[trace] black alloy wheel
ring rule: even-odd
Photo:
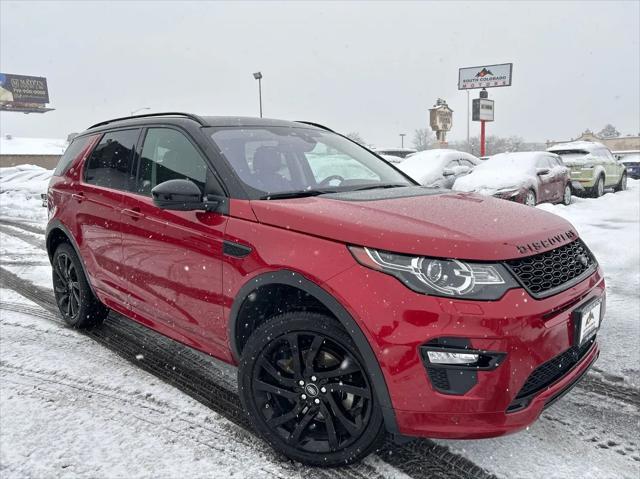
[[[288,313],[277,317],[260,327],[251,337],[245,348],[239,371],[241,398],[255,426],[272,445],[290,458],[309,464],[330,466],[348,464],[368,454],[379,442],[384,435],[381,413],[377,406],[373,388],[363,363],[350,337],[333,319],[314,313]]]
[[[52,276],[55,299],[63,319],[72,326],[80,328],[89,327],[99,323],[107,316],[108,310],[93,294],[86,278],[79,259],[74,250],[68,243],[63,243],[56,249],[52,261]]]
[[[76,319],[80,310],[81,299],[80,298],[80,288],[77,271],[72,261],[66,253],[61,253],[57,255],[53,270],[54,274],[53,279],[56,298],[59,308],[63,315],[71,321]]]

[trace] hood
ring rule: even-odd
[[[258,220],[262,223],[349,244],[365,246],[394,252],[437,257],[476,260],[499,260],[516,258],[555,248],[576,238],[577,234],[570,223],[556,215],[537,209],[503,200],[467,193],[444,192],[436,194],[430,193],[411,196],[387,197],[388,193],[380,192],[377,197],[370,194],[359,199],[360,195],[356,193],[342,197],[338,194],[296,199],[251,201],[251,205]]]

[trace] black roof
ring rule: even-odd
[[[88,128],[90,130],[95,128],[130,125],[137,125],[143,123],[148,123],[152,120],[165,121],[169,118],[176,120],[182,121],[186,120],[195,122],[202,126],[220,127],[243,126],[273,126],[319,128],[327,130],[330,129],[321,125],[309,122],[295,121],[290,121],[275,119],[248,117],[216,116],[199,116],[194,114],[178,112],[166,112],[162,113],[157,113],[137,115],[104,121],[93,125]]]

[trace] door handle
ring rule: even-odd
[[[76,201],[81,202],[85,199],[83,193],[74,193],[71,195],[73,199],[78,200]]]
[[[137,220],[143,218],[144,216],[137,207],[133,209],[123,209],[122,212],[124,215],[128,216],[134,220]]]

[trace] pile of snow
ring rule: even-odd
[[[0,154],[5,155],[62,155],[67,147],[68,143],[65,139],[37,138],[15,137],[8,135],[3,135],[0,139]]]
[[[607,285],[607,299],[606,316],[600,336],[601,357],[596,367],[616,376],[623,377],[625,381],[640,388],[640,353],[637,346],[640,338],[640,268],[640,180],[628,179],[628,190],[614,193],[610,192],[597,199],[574,197],[571,205],[567,206],[561,205],[541,204],[536,207],[561,216],[571,222],[577,229],[581,237],[597,258],[604,272]]]
[[[16,166],[0,168],[0,215],[36,219],[46,218],[46,209],[42,207],[41,194],[46,192],[53,170],[48,170],[35,165],[20,165]]]
[[[458,178],[453,186],[454,190],[469,192],[476,192],[487,195],[492,195],[499,190],[510,189],[517,189],[525,187],[535,188],[537,184],[536,167],[538,159],[545,156],[545,152],[515,152],[511,153],[503,153],[495,155],[480,164],[468,175]]]
[[[469,153],[448,149],[433,149],[419,152],[412,155],[402,162],[399,168],[404,172],[422,185],[429,186],[435,183],[443,178],[443,171],[447,164],[452,161],[458,159],[465,159],[476,165],[480,164],[480,160]],[[459,173],[455,170],[462,169],[461,165],[453,168],[454,173]]]

